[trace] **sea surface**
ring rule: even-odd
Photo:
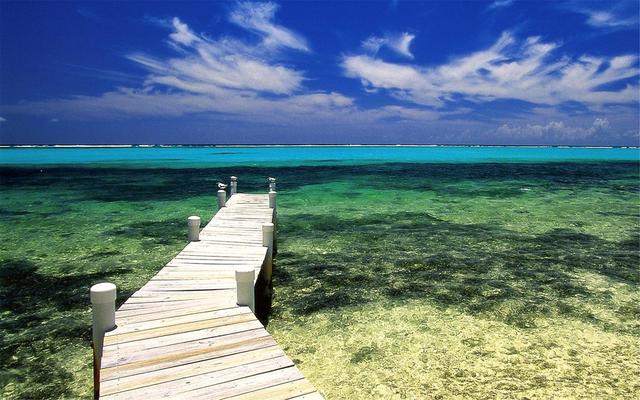
[[[205,224],[215,212],[217,182],[228,182],[230,175],[238,176],[240,192],[266,192],[268,175],[278,178],[279,250],[274,268],[274,298],[267,328],[309,379],[329,398],[509,398],[515,393],[528,398],[631,398],[640,388],[640,319],[640,151],[636,148],[328,146],[263,147],[0,148],[0,398],[91,398],[91,371],[89,286],[105,280],[118,285],[118,303],[122,303],[186,245],[186,217],[199,214]]]
[[[591,161],[636,160],[640,159],[640,150],[636,148],[521,147],[510,147],[420,146],[263,146],[259,147],[134,147],[116,148],[112,147],[90,148],[0,148],[0,165],[38,164],[43,165],[75,165],[82,164],[105,165],[122,165],[156,167],[177,167],[251,165],[319,165],[399,162],[428,163],[450,162],[457,163],[573,161]]]

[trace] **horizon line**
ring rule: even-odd
[[[157,148],[186,147],[213,147],[226,148],[249,147],[518,147],[541,148],[623,148],[640,149],[640,145],[592,145],[588,144],[582,145],[556,144],[449,144],[445,143],[441,144],[413,144],[403,143],[391,144],[387,143],[353,144],[304,144],[300,143],[278,144],[261,144],[257,143],[249,144],[190,144],[167,143],[163,144],[0,144],[0,148]]]

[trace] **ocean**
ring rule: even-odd
[[[199,214],[205,224],[215,212],[217,183],[238,175],[240,192],[266,192],[268,175],[278,178],[279,249],[274,268],[274,298],[267,328],[307,377],[330,398],[494,398],[516,393],[524,397],[629,398],[639,389],[640,283],[640,149],[632,148],[359,146],[298,146],[230,147],[0,148],[0,313],[0,398],[79,398],[91,396],[91,372],[89,286],[102,280],[117,283],[120,304],[186,245],[186,217]]]
[[[38,164],[43,165],[75,165],[82,164],[105,165],[123,165],[155,167],[183,167],[249,165],[320,165],[398,162],[436,163],[441,162],[467,163],[482,162],[520,162],[636,160],[640,159],[640,150],[636,148],[537,147],[445,146],[264,146],[244,147],[169,146],[165,147],[56,147],[0,148],[0,165]]]

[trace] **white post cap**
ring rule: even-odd
[[[235,270],[235,272],[236,280],[240,282],[251,282],[252,284],[255,279],[255,269],[252,267],[242,267]]]
[[[231,181],[237,181],[237,177],[236,176],[232,176],[230,177]]]
[[[272,223],[266,223],[262,225],[262,231],[265,232],[270,232],[274,231],[274,224]]]
[[[188,218],[188,225],[199,225],[201,221],[200,217],[198,216],[191,216],[189,217]]]
[[[100,304],[111,303],[116,300],[116,285],[109,283],[100,283],[92,286],[90,290],[90,298],[92,304]]]

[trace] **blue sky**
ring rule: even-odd
[[[0,143],[396,143],[639,145],[639,10],[638,1],[570,2],[500,0],[455,2],[219,2],[215,3],[123,2],[0,2]]]

